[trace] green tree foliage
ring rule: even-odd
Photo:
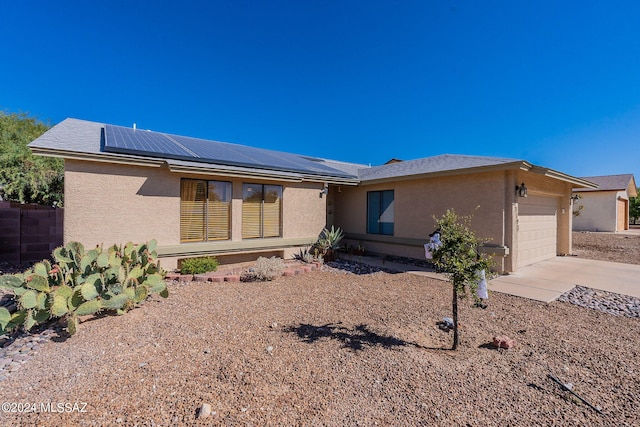
[[[479,279],[479,273],[483,270],[488,272],[492,264],[491,260],[478,253],[478,246],[482,243],[470,229],[472,216],[458,216],[454,210],[448,210],[440,219],[434,218],[441,234],[441,246],[433,252],[433,260],[435,265],[447,275],[452,284],[453,292],[452,299],[454,339],[452,349],[456,350],[459,344],[458,319],[458,298],[466,295],[467,285],[473,293],[477,288],[477,283]]]
[[[632,197],[630,198],[629,209],[629,216],[633,223],[635,225],[637,221],[640,216],[640,196],[636,197]],[[638,192],[640,195],[640,188],[638,188]]]
[[[35,203],[52,206],[61,206],[63,201],[63,187],[64,167],[62,159],[37,156],[33,155],[27,145],[48,130],[49,126],[23,113],[9,113],[0,111],[0,182],[2,199],[24,203]]]

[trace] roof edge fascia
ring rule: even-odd
[[[530,172],[542,175],[563,181],[567,182],[579,187],[591,189],[597,189],[598,185],[589,181],[566,174],[558,171],[538,166],[533,166],[530,171]]]
[[[254,172],[248,171],[239,171],[229,170],[221,168],[201,167],[194,166],[174,165],[165,162],[170,172],[177,173],[222,176],[233,178],[259,178],[264,180],[292,182],[302,182],[302,178],[299,176],[287,176],[276,174],[263,173],[265,171],[258,171]]]
[[[46,157],[50,157],[74,160],[121,164],[125,165],[151,167],[161,167],[166,165],[171,172],[175,172],[206,175],[211,175],[244,178],[258,178],[275,181],[296,182],[309,181],[340,185],[358,185],[359,180],[355,179],[307,175],[296,174],[292,176],[275,173],[261,169],[254,172],[249,170],[239,171],[228,170],[221,168],[212,168],[192,166],[172,165],[168,164],[165,159],[146,158],[139,156],[131,156],[114,153],[91,153],[61,150],[32,146],[30,148],[34,154]]]
[[[319,182],[338,185],[357,185],[360,181],[352,179],[342,179],[334,177],[310,175],[302,175],[298,174],[292,175],[285,175],[271,172],[263,169],[252,171],[248,169],[240,171],[238,170],[230,170],[222,168],[179,165],[166,163],[170,172],[179,173],[222,176],[240,178],[251,178],[275,181],[296,182]]]
[[[372,180],[365,180],[361,181],[360,185],[371,185],[384,183],[432,178],[480,173],[500,171],[514,169],[519,169],[527,171],[531,169],[532,165],[525,161],[517,161],[500,164],[484,166],[478,166],[467,168],[424,173],[376,179]]]
[[[89,161],[130,165],[152,167],[160,167],[165,163],[161,160],[144,158],[142,157],[134,157],[121,155],[117,155],[101,153],[97,154],[44,148],[31,146],[30,148],[34,154],[46,157],[50,157],[74,160]]]

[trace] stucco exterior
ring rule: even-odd
[[[485,251],[494,255],[497,271],[515,271],[518,264],[518,206],[527,200],[516,196],[515,187],[525,181],[529,194],[554,198],[557,202],[557,237],[556,248],[558,254],[568,254],[571,250],[571,213],[570,206],[571,184],[557,179],[525,171],[511,170],[496,171],[442,176],[427,178],[398,180],[354,187],[333,188],[330,194],[336,207],[332,223],[343,228],[349,237],[346,243],[353,245],[363,244],[367,251],[416,258],[424,258],[424,243],[428,242],[428,236],[435,228],[435,218],[441,217],[449,208],[461,215],[473,215],[472,228],[479,238],[487,241]],[[395,223],[393,236],[367,233],[367,191],[394,190]]]
[[[314,243],[325,226],[337,225],[347,233],[346,243],[365,246],[366,251],[422,259],[427,236],[435,228],[435,220],[451,209],[462,215],[473,215],[472,226],[479,238],[486,241],[481,250],[494,256],[496,270],[509,272],[529,263],[571,252],[572,219],[570,198],[572,187],[595,190],[596,184],[517,159],[446,154],[407,161],[396,160],[375,167],[167,134],[67,118],[28,145],[35,154],[63,158],[65,162],[65,193],[64,242],[79,241],[86,247],[156,240],[164,268],[178,268],[180,259],[214,254],[222,263],[255,260],[259,255],[289,257]],[[280,237],[243,239],[243,184],[273,184],[282,186],[280,231],[275,206],[270,205],[268,218],[264,205],[251,204],[253,215],[245,223],[252,236],[262,236],[261,221],[269,225],[269,235],[281,233]],[[181,181],[188,178],[231,183],[230,234],[226,230],[228,192],[226,183],[224,200],[210,217],[219,219],[211,228],[221,240],[203,241],[204,211],[195,201],[203,199],[202,187]],[[378,200],[378,211],[371,211],[372,222],[368,222],[367,193],[373,191],[372,200]],[[516,194],[516,186],[525,183],[530,197],[524,198]],[[181,204],[191,216],[185,215],[181,242]],[[181,188],[185,188],[186,200],[181,203]]]
[[[633,174],[620,174],[618,175],[611,175],[588,177],[582,178],[596,184],[598,188],[573,188],[575,193],[573,231],[611,232],[629,230],[629,198],[637,196],[637,188]]]
[[[628,202],[626,191],[602,191],[598,192],[580,192],[580,198],[575,203],[574,210],[578,212],[573,221],[573,230],[578,231],[609,232],[622,231],[618,229],[620,211],[618,208],[618,201],[623,200]],[[625,221],[628,228],[628,206],[627,209],[627,217]]]
[[[255,178],[233,178],[213,175],[172,173],[166,166],[150,167],[66,159],[65,164],[65,193],[64,242],[78,241],[89,247],[102,244],[125,243],[129,241],[140,242],[156,239],[164,268],[176,268],[180,258],[214,253],[224,263],[226,257],[235,261],[242,260],[240,254],[267,255],[290,257],[300,249],[316,241],[325,224],[326,198],[319,196],[323,183],[266,181]],[[231,222],[231,240],[197,243],[180,243],[180,178],[228,181],[232,183]],[[282,208],[282,238],[242,240],[242,183],[261,183],[283,185]]]

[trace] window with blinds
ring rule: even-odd
[[[181,242],[193,242],[215,240],[225,240],[230,238],[231,218],[230,214],[231,204],[231,182],[229,182],[182,179],[181,184],[180,223],[180,236]]]
[[[243,239],[276,237],[282,237],[282,186],[276,185],[250,184],[243,184],[242,235]]]

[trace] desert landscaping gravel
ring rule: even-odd
[[[0,382],[0,402],[13,403],[14,410],[37,409],[35,413],[0,412],[0,426],[189,426],[193,425],[412,426],[528,426],[533,425],[640,426],[640,319],[559,301],[548,304],[492,292],[487,309],[474,308],[469,297],[460,304],[461,345],[457,351],[449,351],[453,334],[440,326],[443,318],[451,315],[451,289],[448,283],[425,277],[337,265],[323,270],[267,282],[171,282],[169,299],[155,297],[126,315],[85,319],[76,335],[68,338],[61,328],[45,329],[47,340],[36,340],[26,362]],[[497,349],[491,342],[502,334],[516,342],[513,349]],[[549,378],[550,373],[603,413],[598,413]],[[5,349],[15,348],[8,340]]]

